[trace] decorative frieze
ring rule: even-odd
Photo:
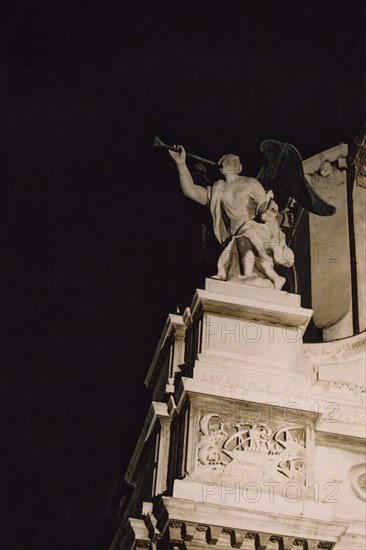
[[[201,548],[209,548],[213,546],[246,550],[254,550],[258,549],[265,550],[332,550],[335,544],[331,541],[320,540],[282,535],[274,533],[257,532],[243,529],[235,529],[216,526],[211,524],[207,525],[199,524],[186,521],[179,521],[171,520],[161,541],[164,545],[163,547],[158,544],[158,548],[174,548],[174,544],[180,549],[196,548],[196,543]],[[148,546],[136,546],[136,548],[148,548]],[[147,544],[144,540],[138,544]]]
[[[310,387],[306,385],[277,384],[273,382],[246,377],[244,382],[242,377],[237,376],[221,375],[215,373],[197,372],[195,379],[189,382],[184,381],[185,388],[200,391],[201,387],[204,394],[208,392],[241,400],[255,401],[262,404],[266,404],[295,410],[292,419],[298,410],[298,418],[303,415],[302,411],[308,411],[313,413],[314,419],[318,416],[324,415],[323,421],[327,423],[347,423],[359,425],[364,424],[364,410],[366,394],[365,388],[351,384],[339,383],[320,383]]]
[[[322,357],[326,358],[339,356],[341,354],[349,355],[360,352],[364,352],[366,348],[366,337],[364,332],[351,338],[333,342],[326,342],[318,344],[304,344],[303,349],[304,357],[307,358]]]

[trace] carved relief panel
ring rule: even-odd
[[[194,449],[191,456],[192,476],[204,479],[227,478],[273,481],[281,483],[294,482],[300,485],[307,485],[311,482],[314,453],[314,433],[311,419],[303,417],[300,410],[282,410],[278,407],[263,406],[247,403],[242,403],[234,408],[224,410],[225,406],[221,403],[215,407],[211,404],[207,406],[196,406],[193,411],[194,436],[191,432],[191,443]]]
[[[254,422],[243,420],[239,422],[222,422],[220,415],[213,413],[201,416],[200,421],[200,431],[198,457],[199,467],[216,471],[224,471],[228,474],[263,479],[271,481],[280,481],[289,480],[304,484],[306,472],[305,441],[305,428],[300,425],[285,424],[277,422]]]

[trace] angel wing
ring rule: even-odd
[[[269,139],[264,141],[260,145],[260,149],[265,155],[267,160],[266,164],[262,166],[257,176],[258,181],[260,181],[265,188],[273,190],[275,198],[280,210],[284,210],[287,205],[289,197],[294,198],[303,208],[312,213],[321,216],[328,216],[333,215],[336,211],[335,207],[321,198],[310,185],[305,176],[301,157],[296,148],[291,144]]]

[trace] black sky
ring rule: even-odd
[[[252,1],[123,2],[107,0],[98,2],[8,2],[1,18],[0,91],[1,221],[1,315],[2,357],[1,384],[2,434],[5,465],[0,469],[2,502],[9,518],[0,532],[1,547],[10,550],[105,550],[112,539],[116,497],[150,400],[142,384],[167,315],[179,303],[187,306],[206,272],[200,254],[201,209],[181,195],[174,165],[165,152],[150,148],[155,132],[167,143],[183,143],[189,151],[216,160],[225,152],[240,153],[249,175],[255,175],[262,161],[258,143],[269,137],[294,143],[305,159],[342,141],[351,142],[365,118],[366,65],[365,54],[366,2]]]

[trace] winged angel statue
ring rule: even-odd
[[[241,175],[242,167],[239,157],[233,154],[226,154],[216,163],[187,153],[182,145],[167,146],[155,138],[154,145],[167,148],[177,167],[182,191],[184,195],[204,206],[208,206],[212,217],[214,234],[223,247],[218,263],[218,271],[214,278],[281,290],[286,280],[275,271],[275,265],[290,267],[294,264],[294,254],[287,245],[285,235],[279,225],[280,213],[285,211],[290,198],[294,198],[300,206],[316,215],[327,216],[335,214],[335,208],[319,197],[305,177],[301,157],[295,147],[290,144],[274,140],[264,140],[259,147],[266,157],[266,162],[260,170],[256,178]],[[208,178],[205,164],[217,166],[223,177],[215,181]],[[200,163],[189,169],[186,163],[187,157],[192,157]]]

